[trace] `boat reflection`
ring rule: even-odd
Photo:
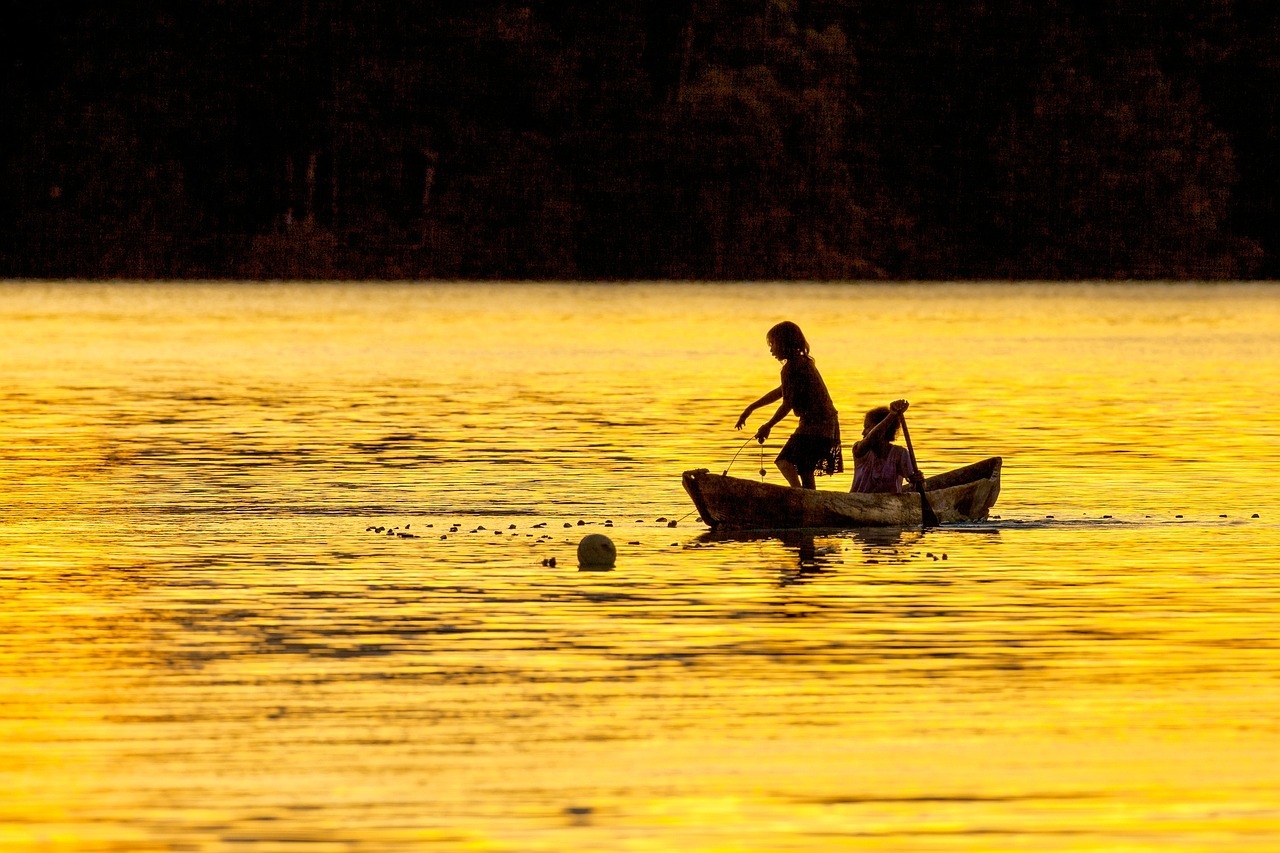
[[[771,568],[779,572],[781,585],[807,583],[822,575],[831,574],[835,566],[857,561],[868,566],[903,564],[910,562],[921,552],[926,540],[937,537],[941,531],[896,527],[865,527],[848,529],[814,528],[759,530],[711,530],[700,535],[693,541],[702,544],[777,542],[792,558]],[[957,525],[944,528],[947,536],[960,531],[998,536],[1000,530],[989,527],[970,527]]]

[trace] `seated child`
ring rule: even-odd
[[[868,493],[901,493],[903,478],[915,482],[921,476],[914,468],[907,450],[891,443],[899,430],[900,416],[908,407],[908,401],[896,400],[888,407],[877,407],[868,412],[864,418],[863,439],[853,445],[855,465],[851,492]]]

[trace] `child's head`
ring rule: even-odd
[[[798,354],[805,355],[809,354],[809,346],[799,326],[792,321],[783,321],[770,329],[766,336],[767,343],[773,348],[780,358]]]
[[[868,411],[864,419],[863,435],[868,434],[875,426],[888,417],[891,412],[890,408],[886,406],[879,406]],[[896,418],[881,434],[885,442],[892,442],[897,436],[900,422]]]

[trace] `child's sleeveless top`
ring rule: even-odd
[[[890,444],[888,456],[878,457],[874,451],[869,451],[860,458],[855,458],[855,466],[853,483],[851,491],[865,493],[902,493],[902,479],[910,474],[911,468],[910,459],[905,448]]]

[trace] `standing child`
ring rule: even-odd
[[[750,414],[756,409],[780,400],[781,404],[773,416],[757,430],[755,437],[762,445],[773,427],[793,410],[799,419],[799,425],[776,459],[776,466],[792,487],[815,489],[814,473],[833,474],[843,471],[837,411],[809,352],[809,345],[797,324],[786,320],[770,329],[766,337],[772,355],[782,363],[781,385],[746,407],[737,421],[735,429],[742,429]]]
[[[890,443],[896,438],[901,420],[900,416],[910,406],[906,400],[896,400],[888,407],[880,406],[869,411],[864,418],[863,438],[853,446],[855,464],[851,492],[870,493],[902,493],[902,479],[914,482],[921,476],[915,469],[906,448]]]

